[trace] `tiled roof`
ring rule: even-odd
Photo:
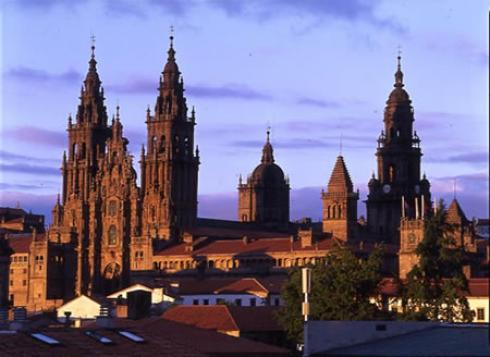
[[[210,255],[215,254],[238,255],[242,254],[251,255],[261,255],[274,252],[278,253],[282,252],[299,251],[303,251],[328,250],[331,245],[331,239],[322,239],[312,246],[308,247],[301,247],[301,242],[297,240],[291,242],[290,237],[276,238],[262,238],[256,239],[248,236],[249,240],[247,244],[240,239],[221,239],[211,240],[206,244],[190,253],[185,250],[185,243],[180,243],[161,250],[155,253],[156,256],[195,255]]]
[[[28,253],[33,237],[32,233],[27,233],[25,234],[10,234],[8,235],[8,239],[10,246],[14,252],[14,254],[21,253]]]
[[[62,345],[56,346],[50,346],[31,337],[28,333],[0,334],[0,355],[10,356],[14,350],[16,356],[37,356],[41,357],[72,356],[172,356],[178,357],[182,356],[191,357],[214,356],[289,356],[289,351],[281,348],[197,328],[165,320],[160,317],[156,317],[137,321],[114,319],[114,329],[97,328],[94,324],[86,328],[75,329],[57,328],[46,329],[39,331],[46,335],[59,341]],[[126,329],[143,338],[145,343],[136,343],[116,333],[121,329]],[[96,332],[101,335],[110,339],[114,343],[105,345],[84,334],[88,330]]]
[[[193,326],[204,329],[209,329],[219,331],[233,331],[248,332],[271,331],[280,331],[282,330],[276,321],[274,314],[277,308],[269,307],[244,307],[220,305],[208,306],[198,305],[200,306],[188,306],[180,305],[166,311],[162,316],[165,319]]]
[[[473,279],[469,279],[468,284],[469,292],[469,296],[476,297],[488,297],[489,295],[489,282],[488,278],[471,278]]]
[[[279,294],[283,285],[287,280],[287,276],[280,275],[282,276],[273,276],[253,278],[231,277],[212,277],[204,279],[199,279],[187,277],[173,278],[170,280],[162,281],[158,281],[157,284],[169,286],[171,282],[178,283],[179,286],[176,292],[180,295],[216,294],[236,293],[245,292],[261,292],[266,293]]]

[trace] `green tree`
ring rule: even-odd
[[[325,258],[325,263],[317,264],[312,267],[312,275],[311,292],[309,296],[310,306],[310,319],[315,320],[368,320],[380,318],[381,313],[375,304],[370,302],[369,298],[377,295],[378,287],[382,277],[380,271],[382,260],[382,247],[377,247],[367,259],[358,259],[349,249],[336,245]],[[289,279],[282,292],[282,297],[285,303],[278,315],[278,320],[288,333],[289,338],[298,342],[302,340],[304,318],[302,317],[301,305],[303,301],[303,296],[301,288],[301,269],[295,269],[290,272]]]
[[[419,261],[407,275],[407,279],[402,289],[403,318],[411,320],[441,320],[450,322],[459,321],[468,322],[472,320],[472,315],[464,293],[468,292],[468,282],[463,272],[464,252],[463,248],[456,245],[454,239],[454,228],[446,222],[446,212],[443,201],[441,200],[437,212],[426,221],[424,235],[416,250]]]

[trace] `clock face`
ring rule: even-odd
[[[391,190],[391,186],[389,184],[385,184],[383,187],[383,192],[386,194],[390,192]]]
[[[418,194],[420,193],[420,186],[419,185],[415,185],[415,189],[414,187],[415,191],[415,193]]]

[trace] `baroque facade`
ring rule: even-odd
[[[289,222],[289,180],[275,161],[268,131],[260,163],[246,180],[238,185],[238,221],[197,218],[197,202],[199,151],[194,141],[196,118],[194,108],[189,113],[184,92],[184,84],[176,59],[171,36],[168,57],[160,78],[155,107],[146,111],[147,143],[142,148],[139,162],[141,175],[139,187],[132,157],[127,148],[119,105],[114,117],[109,120],[104,102],[105,95],[99,75],[93,46],[87,74],[82,86],[76,118],[68,118],[68,149],[62,157],[62,191],[52,211],[52,224],[46,232],[34,230],[30,233],[9,234],[8,242],[12,250],[0,249],[0,275],[10,273],[8,295],[11,304],[37,308],[49,306],[79,295],[107,294],[133,282],[153,280],[165,274],[270,274],[283,272],[288,268],[321,262],[333,244],[347,244],[358,256],[367,256],[378,243],[386,243],[384,268],[385,275],[404,275],[416,262],[415,246],[422,236],[424,221],[431,213],[430,183],[420,171],[421,157],[420,140],[413,128],[414,111],[404,85],[399,56],[394,87],[388,99],[384,115],[384,127],[379,138],[377,151],[378,171],[369,182],[366,222],[357,218],[358,191],[356,193],[343,156],[338,156],[326,188],[321,194],[323,213],[321,222]],[[488,264],[488,251],[476,237],[471,222],[467,220],[458,204],[454,201],[447,215],[456,222],[459,244]],[[11,270],[5,272],[6,267],[9,253]]]

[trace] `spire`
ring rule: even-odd
[[[404,86],[403,81],[403,73],[401,70],[401,57],[400,52],[397,57],[397,70],[395,74],[395,82],[394,87],[398,88],[402,88]]]
[[[456,198],[454,198],[451,203],[448,209],[447,210],[447,221],[448,223],[457,224],[463,224],[468,222],[468,221],[459,203]]]
[[[173,47],[173,42],[174,38],[173,33],[173,26],[171,26],[171,30],[170,31],[171,33],[169,37],[170,43],[170,45],[168,51],[167,50],[168,55],[167,62],[165,66],[163,72],[165,78],[165,74],[169,73],[173,73],[178,74],[179,72],[178,67],[175,61],[175,54],[176,52]]]
[[[353,192],[353,185],[348,171],[345,164],[343,157],[339,155],[336,162],[329,181],[328,186],[328,192]]]
[[[101,82],[98,75],[96,66],[97,62],[95,59],[95,37],[93,36],[90,38],[92,39],[91,52],[91,57],[89,61],[89,67],[84,83],[86,88],[82,89],[82,95],[86,94],[98,96],[100,89]]]
[[[265,164],[269,164],[274,163],[273,150],[272,146],[270,142],[270,128],[268,128],[266,133],[267,133],[266,143],[265,144],[263,148],[263,152],[261,162]]]

